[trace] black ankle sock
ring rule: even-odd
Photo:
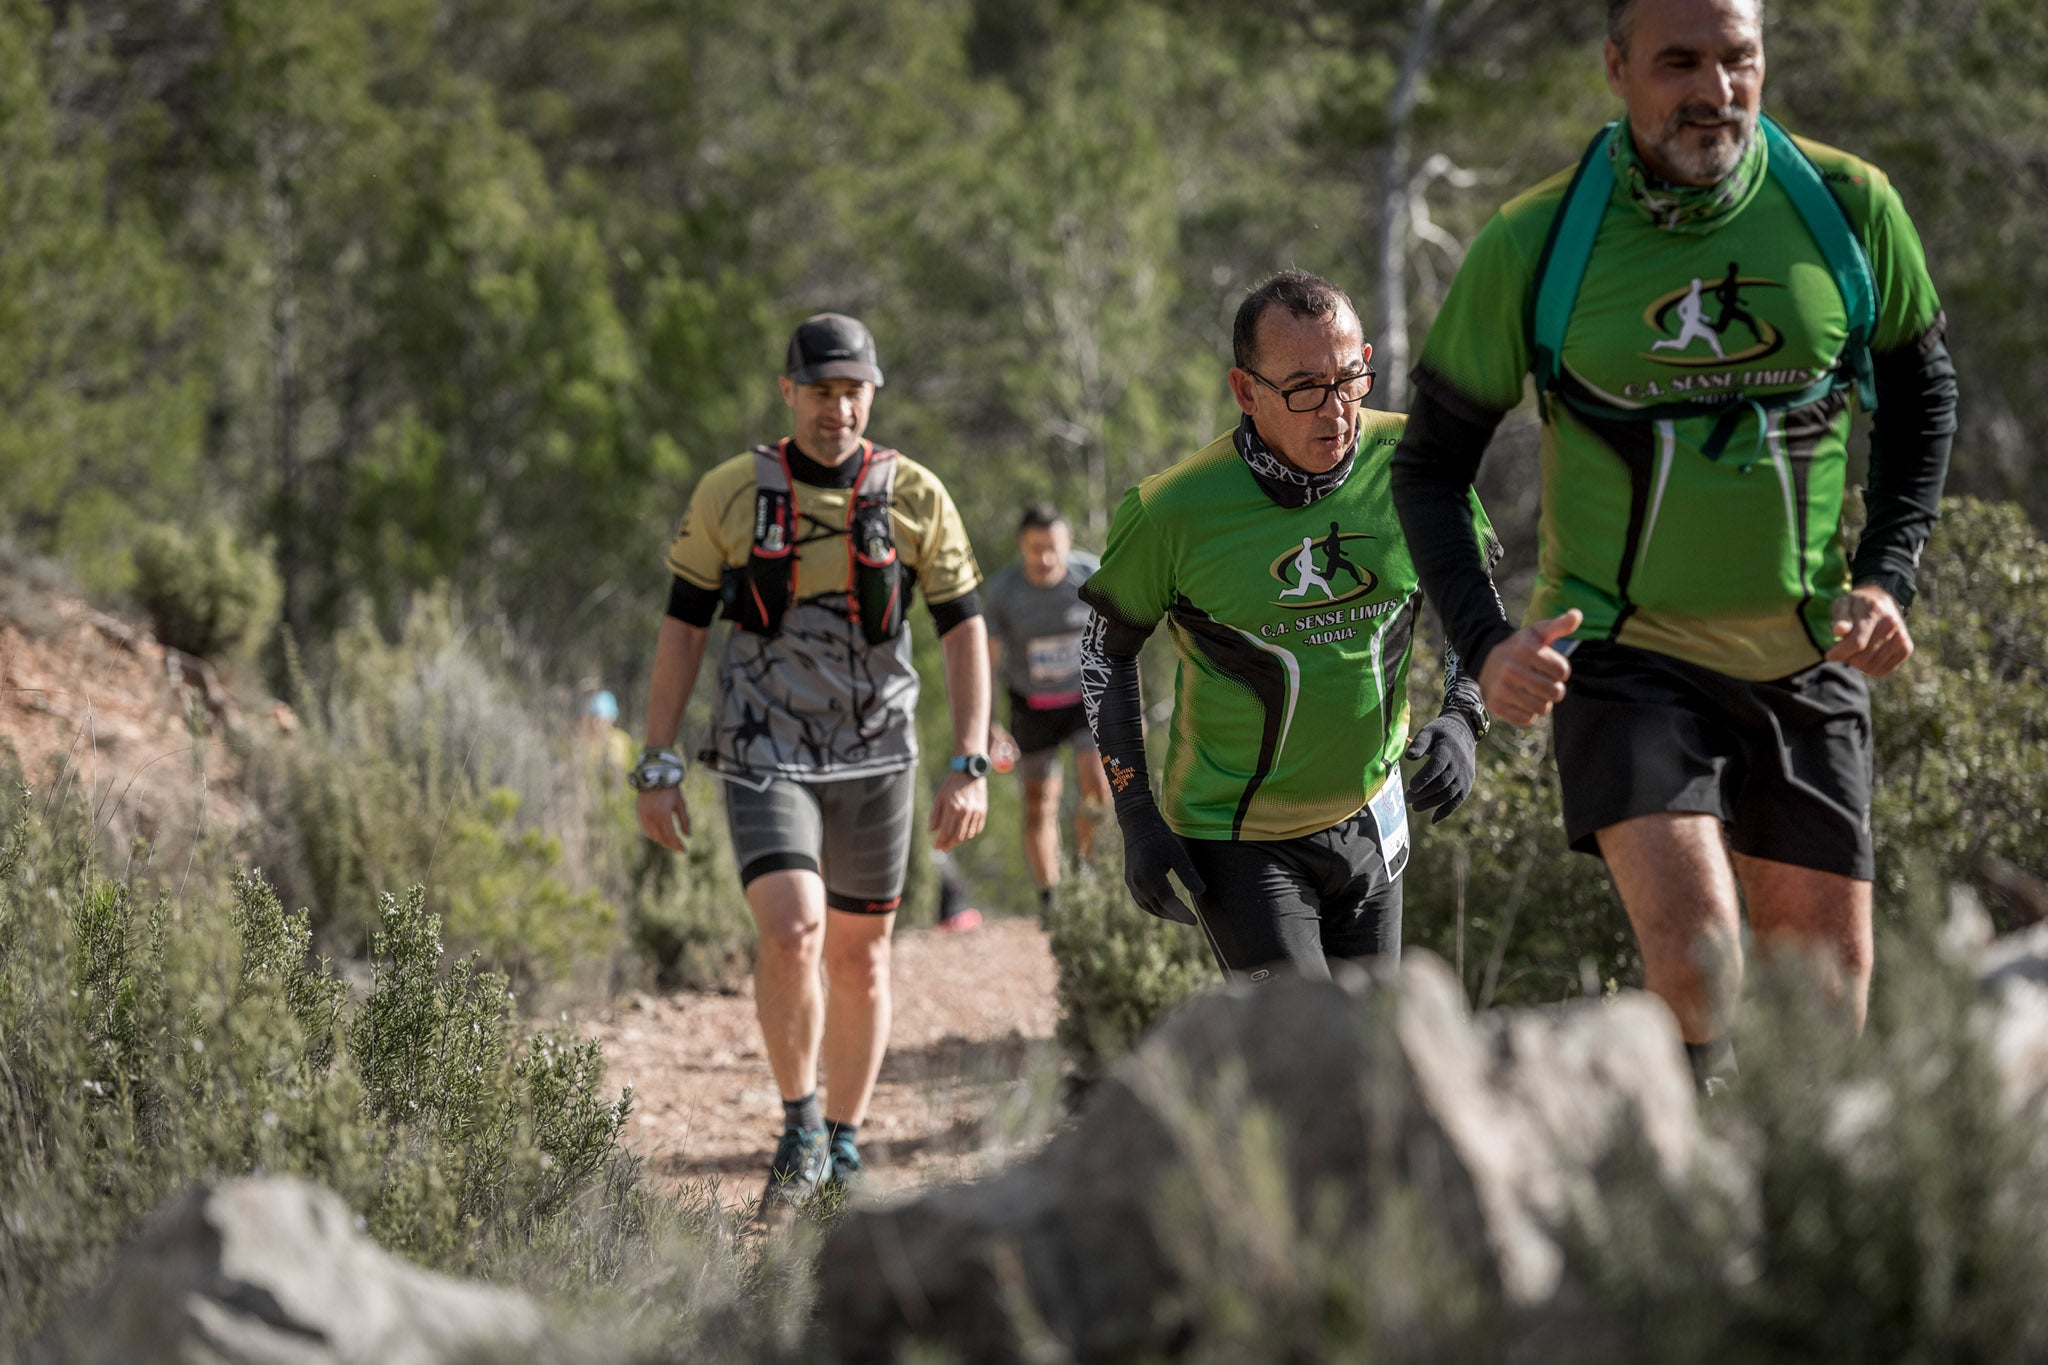
[[[1723,1037],[1700,1043],[1686,1043],[1685,1047],[1697,1086],[1704,1090],[1710,1079],[1732,1081],[1739,1073],[1734,1050],[1729,1039]]]
[[[824,1127],[817,1092],[813,1091],[799,1100],[783,1100],[786,1126],[793,1127],[806,1131],[815,1131]]]
[[[825,1121],[829,1141],[836,1143],[842,1136],[850,1144],[856,1141],[859,1124],[828,1119]]]
[[[1057,896],[1057,887],[1047,886],[1038,888],[1037,895],[1041,911],[1049,911],[1055,908]]]

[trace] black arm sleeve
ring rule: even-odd
[[[1468,495],[1486,447],[1503,414],[1449,402],[1434,389],[1418,385],[1405,432],[1392,463],[1391,488],[1406,542],[1424,591],[1443,618],[1447,639],[1471,674],[1476,676],[1492,646],[1513,633],[1474,535]]]
[[[1885,587],[1904,609],[1915,595],[1917,562],[1936,521],[1957,422],[1957,377],[1944,341],[1945,317],[1939,317],[1915,343],[1872,358],[1879,398],[1871,435],[1869,480],[1866,492],[1867,521],[1852,564],[1852,578],[1856,583],[1875,582]]]
[[[1089,724],[1111,785],[1118,814],[1153,804],[1144,746],[1143,711],[1137,656],[1148,634],[1113,622],[1099,611],[1092,615],[1081,644],[1083,702]]]
[[[982,614],[977,591],[971,590],[966,594],[935,605],[927,599],[927,607],[938,634],[943,636],[959,625]]]
[[[719,590],[700,587],[679,576],[674,576],[665,614],[694,627],[706,628],[711,625],[722,603]]]
[[[1475,736],[1483,736],[1490,727],[1490,718],[1483,703],[1481,691],[1476,675],[1464,670],[1459,655],[1454,647],[1447,645],[1444,652],[1445,695],[1441,714],[1461,714],[1471,723]]]

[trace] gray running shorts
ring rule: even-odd
[[[833,781],[806,781],[780,776],[763,779],[726,778],[723,784],[729,829],[743,886],[772,871],[799,869],[819,874],[825,883],[829,908],[859,914],[889,914],[898,908],[905,883],[914,804],[915,768],[894,773]]]

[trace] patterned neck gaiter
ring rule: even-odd
[[[1708,232],[1747,203],[1766,177],[1767,157],[1761,126],[1754,127],[1748,148],[1732,171],[1716,184],[1701,186],[1668,184],[1644,167],[1635,147],[1626,117],[1617,122],[1607,148],[1617,184],[1644,216],[1661,229],[1676,232]]]
[[[1313,473],[1300,469],[1266,446],[1256,429],[1249,414],[1244,414],[1234,435],[1235,448],[1261,488],[1274,503],[1287,508],[1305,507],[1333,493],[1342,486],[1356,463],[1357,449],[1356,444],[1335,467],[1322,473]]]

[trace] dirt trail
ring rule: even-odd
[[[877,1193],[973,1177],[1001,1158],[1000,1112],[1049,1054],[1058,1013],[1054,995],[1054,966],[1041,930],[1033,919],[999,919],[961,936],[920,927],[898,930],[895,941],[893,1031],[879,1086],[860,1139]],[[750,989],[728,995],[683,992],[622,1000],[579,1022],[604,1045],[611,1084],[632,1084],[637,1098],[626,1141],[648,1158],[656,1174],[676,1183],[716,1180],[721,1199],[732,1208],[755,1199],[780,1123],[779,1101],[759,1036]]]

